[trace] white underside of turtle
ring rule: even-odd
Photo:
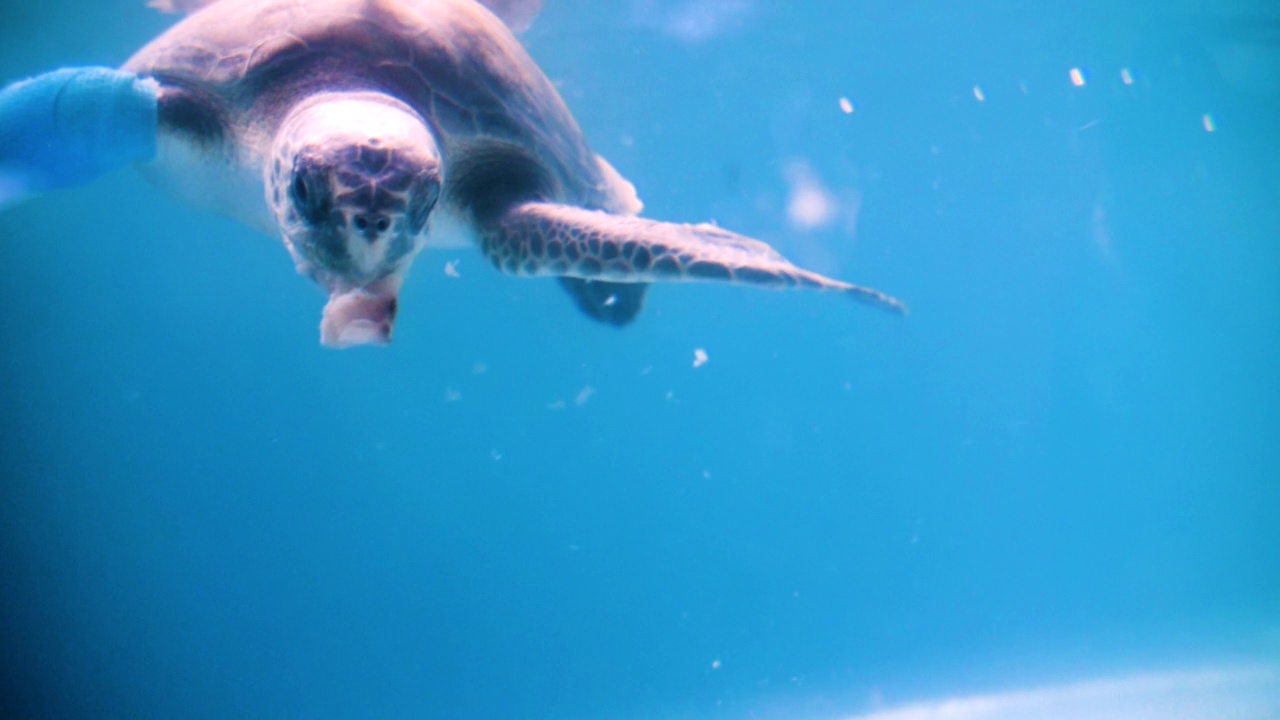
[[[330,296],[321,321],[321,342],[336,347],[390,342],[402,282],[414,258],[426,247],[476,246],[502,273],[556,277],[580,310],[595,320],[621,327],[637,317],[650,282],[701,280],[834,291],[893,312],[905,313],[905,305],[885,294],[799,269],[766,244],[707,224],[676,224],[638,217],[642,207],[633,186],[593,152],[558,94],[515,37],[539,11],[539,0],[155,0],[161,10],[191,13],[135,54],[121,69],[79,68],[54,71],[0,91],[0,207],[9,199],[85,182],[117,165],[135,160],[150,180],[187,203],[226,215],[284,242],[299,272],[315,280]]]

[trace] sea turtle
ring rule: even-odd
[[[321,324],[321,342],[332,347],[389,342],[401,283],[414,256],[426,246],[472,241],[500,271],[518,276],[555,276],[584,313],[607,324],[624,325],[636,316],[650,281],[713,280],[836,291],[891,311],[905,313],[902,303],[878,291],[833,280],[796,267],[766,244],[707,224],[679,224],[643,219],[633,186],[592,152],[561,98],[512,33],[535,15],[540,0],[154,0],[153,6],[192,13],[143,48],[119,69],[65,68],[10,86],[0,94],[0,199],[76,184],[129,161],[141,161],[144,173],[184,200],[227,214],[265,233],[281,237],[299,270],[330,293]]]

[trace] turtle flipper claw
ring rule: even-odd
[[[532,202],[511,207],[481,238],[483,251],[501,271],[516,275],[569,277],[612,283],[641,283],[665,281],[723,281],[779,288],[805,288],[838,292],[860,301],[897,314],[907,314],[904,303],[877,290],[842,282],[796,267],[767,244],[708,224],[687,225],[621,216],[557,204]]]
[[[0,89],[0,207],[28,195],[89,182],[100,175],[132,161],[148,159],[156,153],[158,84],[132,73],[97,67],[59,69]]]

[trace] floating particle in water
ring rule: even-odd
[[[1120,75],[1122,82],[1126,85],[1133,85],[1133,78],[1131,73],[1128,68],[1122,68],[1120,71]]]
[[[1070,68],[1069,75],[1071,81],[1074,86],[1081,87],[1085,85],[1086,81],[1082,71],[1078,68]]]
[[[455,402],[461,400],[461,393],[456,390],[452,388],[446,388],[445,395],[445,402]]]
[[[977,101],[981,102],[985,101],[985,96],[980,86],[976,85],[973,88],[973,94]]]
[[[562,399],[558,399],[551,402],[546,406],[548,410],[558,411],[566,409],[567,403]]]
[[[575,405],[581,406],[588,402],[595,393],[595,389],[591,386],[587,385],[582,388],[577,394],[574,399]]]
[[[1211,133],[1216,130],[1216,125],[1214,120],[1210,114],[1204,114],[1202,117],[1202,125],[1205,131]]]
[[[700,348],[694,350],[694,359],[692,365],[695,368],[700,367],[708,362],[709,358],[705,350]]]
[[[613,306],[617,301],[617,294],[610,294],[603,303],[606,306]]]
[[[803,231],[811,231],[829,226],[836,218],[839,209],[834,197],[807,161],[796,160],[788,163],[784,169],[784,178],[790,187],[790,195],[787,206],[787,215],[793,227]]]
[[[460,276],[457,268],[461,260],[453,260],[445,263],[444,268],[444,274],[449,277],[454,278],[459,278]]]
[[[718,657],[711,662],[711,669],[716,670],[721,667],[721,661]]]
[[[840,97],[838,101],[840,110],[846,114],[852,114],[854,111],[854,107],[851,101],[846,97]]]
[[[488,369],[487,364],[482,361],[476,361],[472,367],[472,373],[476,375],[480,375],[486,373]]]

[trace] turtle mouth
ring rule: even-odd
[[[367,285],[354,287],[339,287],[332,290],[328,301],[324,308],[320,325],[321,345],[334,348],[345,348],[363,345],[385,345],[390,343],[397,310],[400,279],[395,276],[388,276]]]

